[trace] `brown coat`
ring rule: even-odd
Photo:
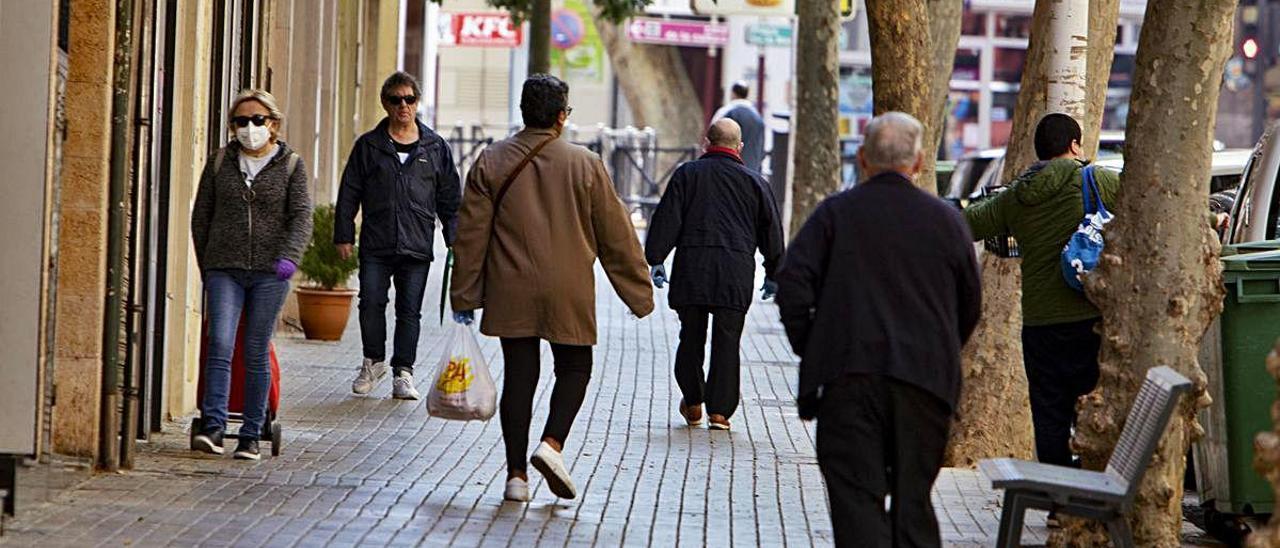
[[[532,148],[555,133],[550,129],[528,129],[488,147],[478,158],[467,177],[456,242],[454,276],[451,298],[454,311],[485,309],[480,329],[485,335],[508,338],[539,337],[555,343],[586,346],[597,343],[594,264],[598,258],[616,292],[638,318],[646,316],[654,309],[653,293],[641,247],[634,228],[599,157],[584,148],[560,139],[548,143],[515,179],[499,207],[492,236],[493,199],[506,177]]]

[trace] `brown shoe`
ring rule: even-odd
[[[722,430],[726,431],[730,430],[730,423],[728,419],[721,415],[715,414],[711,414],[709,417],[709,428],[713,430]]]
[[[699,426],[703,423],[702,405],[687,406],[685,405],[683,399],[679,406],[679,412],[686,421],[689,426]]]

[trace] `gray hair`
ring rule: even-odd
[[[866,163],[871,166],[884,169],[909,168],[914,164],[922,148],[923,126],[917,119],[906,113],[893,111],[874,117],[866,126],[864,142],[860,150]]]

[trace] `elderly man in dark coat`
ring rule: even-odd
[[[817,455],[827,485],[837,546],[939,546],[939,529],[930,500],[931,487],[939,471],[960,389],[960,349],[976,326],[980,311],[980,284],[969,227],[957,211],[911,184],[923,164],[920,123],[904,113],[888,113],[870,121],[857,159],[868,180],[821,203],[794,240],[778,274],[778,303],[786,331],[795,352],[801,356],[799,396],[801,418],[817,418]],[[885,511],[886,494],[891,497],[891,509]]]
[[[676,248],[668,303],[678,314],[682,324],[674,374],[683,396],[679,411],[691,427],[702,423],[702,406],[705,401],[712,429],[728,430],[739,400],[739,345],[747,311],[751,304],[755,275],[754,254],[759,248],[766,273],[763,298],[771,298],[776,287],[771,280],[783,252],[783,235],[772,192],[759,173],[746,167],[740,154],[743,144],[737,122],[727,118],[714,122],[707,133],[708,147],[701,158],[678,167],[651,220],[645,246],[655,285],[660,288],[666,282],[665,259]],[[713,319],[709,376],[704,376],[703,366],[709,317]]]

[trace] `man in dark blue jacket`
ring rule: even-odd
[[[720,108],[713,116],[713,122],[723,118],[728,118],[738,123],[741,131],[743,147],[741,151],[741,157],[745,166],[752,171],[762,172],[765,153],[764,149],[766,128],[763,117],[756,107],[749,99],[750,89],[747,83],[743,81],[736,81],[731,88],[732,100]]]
[[[707,132],[708,148],[702,157],[677,168],[654,214],[646,238],[646,260],[651,266],[655,285],[660,288],[666,282],[665,259],[676,248],[668,303],[681,319],[680,342],[675,361],[675,375],[683,397],[678,410],[691,426],[701,424],[704,401],[712,429],[728,430],[739,400],[739,345],[746,314],[752,302],[755,269],[754,256],[758,248],[765,259],[766,280],[771,280],[783,252],[783,235],[772,192],[759,173],[745,167],[740,152],[743,146],[739,127],[731,118],[717,120]],[[703,365],[709,317],[713,317],[709,376],[703,376]],[[773,281],[765,281],[765,299],[773,297]]]
[[[870,121],[857,161],[869,179],[822,202],[793,241],[778,274],[778,304],[790,343],[801,359],[798,393],[801,418],[817,418],[817,455],[827,486],[837,546],[940,546],[940,533],[930,498],[932,485],[940,469],[961,384],[960,349],[976,327],[980,312],[980,284],[970,231],[960,214],[944,202],[912,185],[923,163],[921,124],[909,115],[893,112]],[[886,495],[892,507],[886,512]]]
[[[359,313],[364,359],[352,387],[355,394],[367,394],[386,374],[386,310],[389,290],[393,280],[396,288],[395,316],[396,322],[391,367],[394,371],[393,398],[418,400],[412,376],[420,330],[421,310],[429,267],[433,257],[435,222],[441,221],[445,243],[451,246],[456,234],[456,218],[461,198],[460,180],[448,143],[416,119],[416,104],[422,94],[414,77],[399,71],[388,78],[381,89],[382,104],[388,115],[374,129],[357,139],[344,171],[337,201],[334,242],[344,259],[352,254],[356,231],[355,218],[358,211],[364,211],[360,234]]]

